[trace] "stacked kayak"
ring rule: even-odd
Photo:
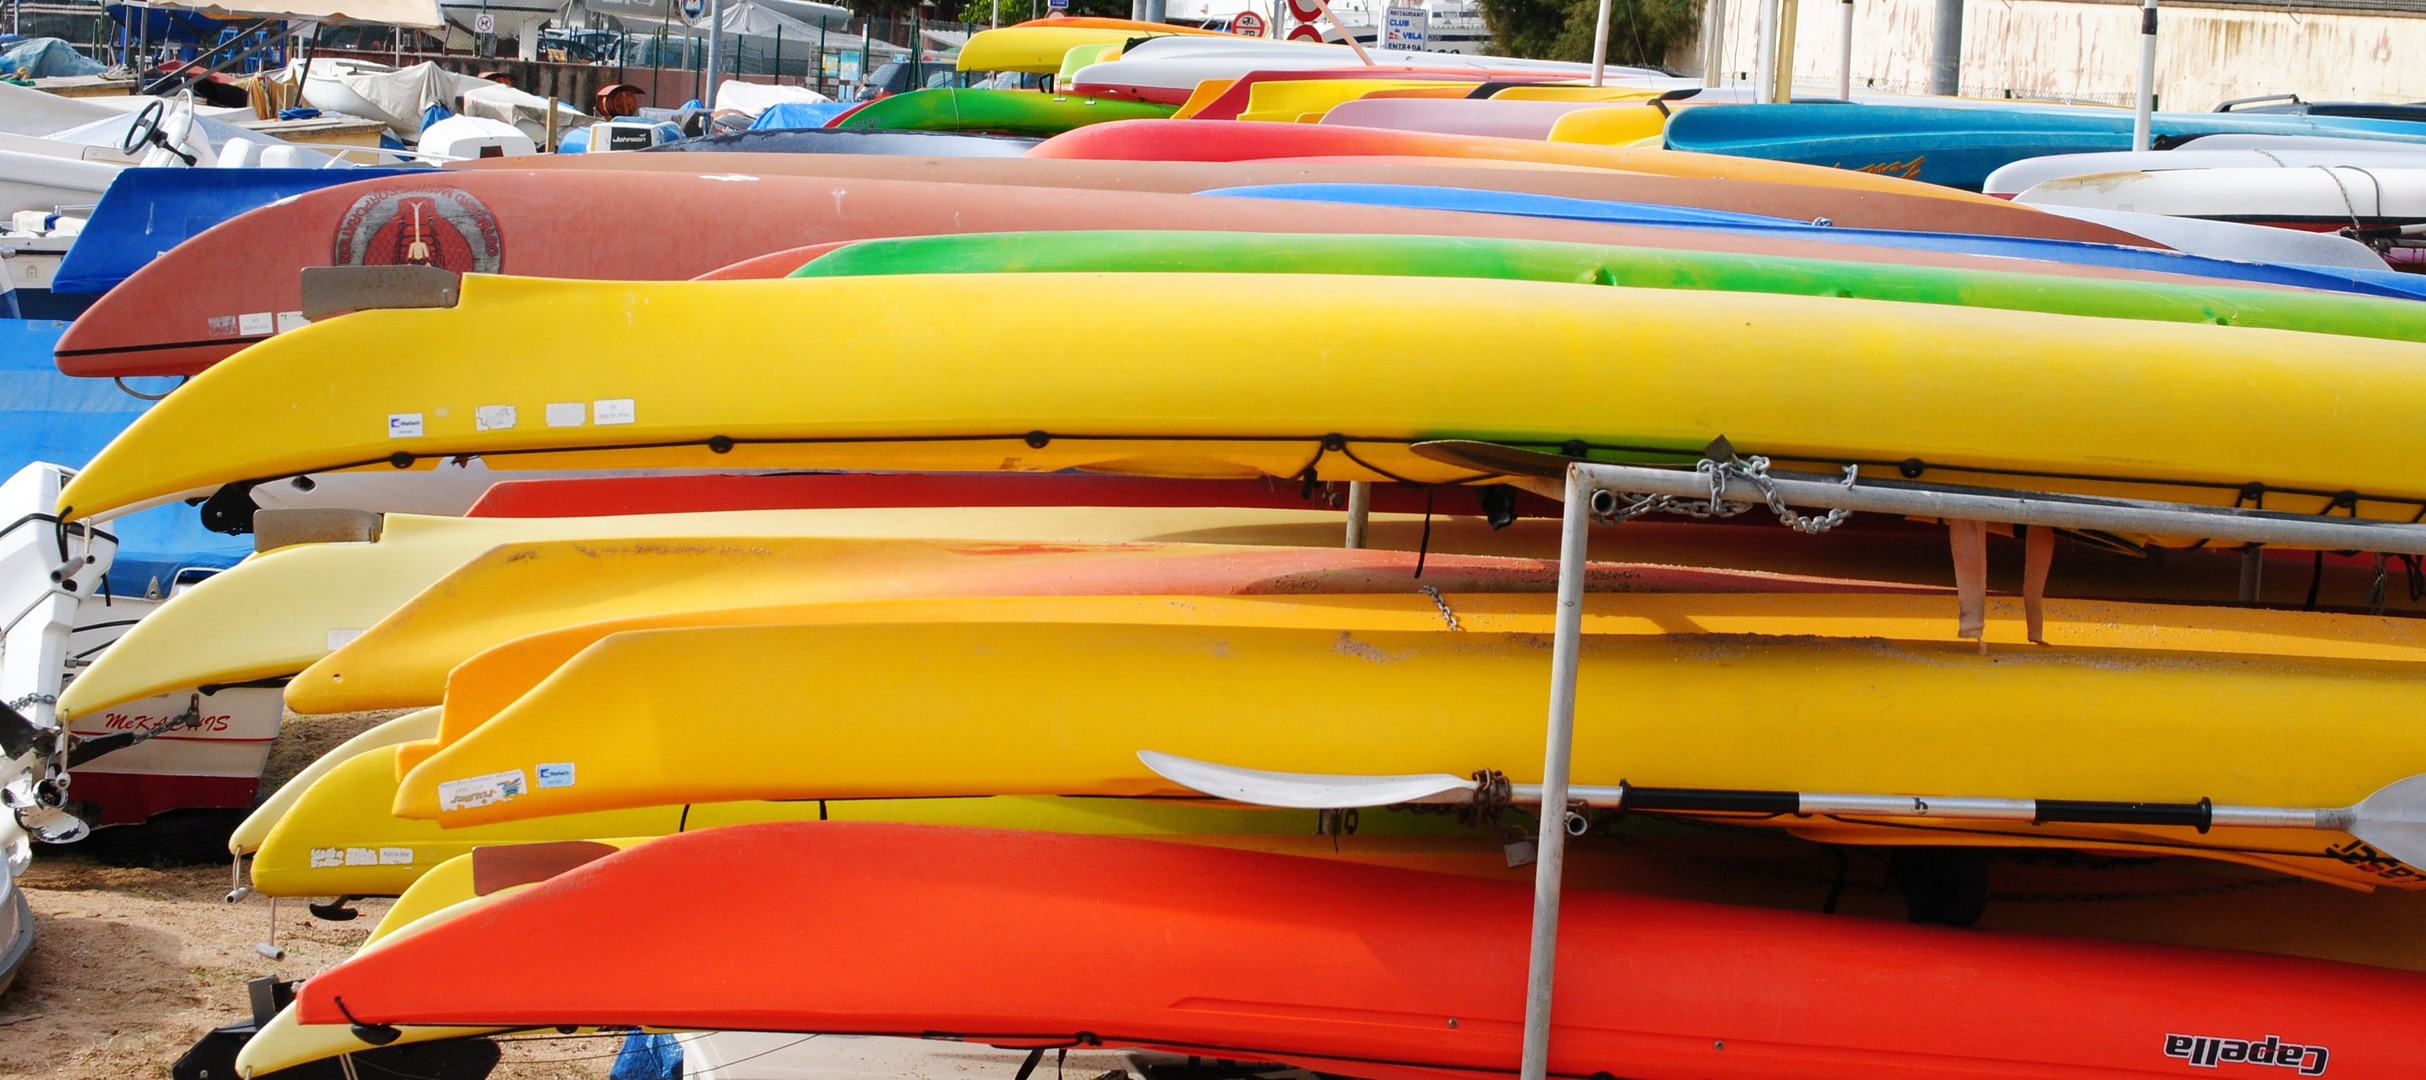
[[[2132,1077],[2248,1063],[2308,1076],[2405,1076],[2426,1006],[2426,738],[2408,718],[2426,685],[2426,448],[2408,405],[2426,392],[2426,286],[2402,272],[2402,156],[2426,151],[2410,122],[2320,115],[2158,114],[2162,150],[2133,151],[2119,110],[1883,99],[1779,106],[1646,70],[1285,42],[1126,19],[1060,18],[975,33],[959,63],[1005,77],[857,102],[823,126],[668,152],[497,159],[313,189],[218,223],[131,272],[56,341],[62,377],[189,376],[45,495],[63,531],[162,514],[254,541],[252,556],[159,602],[23,723],[87,730],[197,688],[245,688],[343,735],[224,833],[239,891],[377,923],[353,957],[269,994],[228,1070],[356,1069],[550,1029],[623,1043],[621,1076],[728,1068],[894,1078],[1076,1066],[1161,1080],[1517,1074],[1530,1038],[1560,1077]],[[9,767],[66,780],[61,819],[128,805],[66,741],[33,739]],[[2347,222],[2287,213],[2292,189],[2387,178]],[[632,205],[683,221],[675,235],[629,228]]]

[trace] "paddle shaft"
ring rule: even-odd
[[[1633,810],[1695,814],[1736,813],[1809,816],[1910,817],[2057,823],[2190,827],[2203,832],[2214,826],[2261,828],[2346,830],[2356,821],[2351,808],[2313,809],[2218,805],[2209,800],[2187,803],[1880,795],[1757,790],[1645,787],[1622,783],[1618,785],[1574,785],[1564,788],[1567,803]],[[1543,802],[1545,785],[1515,784],[1509,787],[1511,802],[1530,804]],[[1464,803],[1474,801],[1475,791],[1462,789],[1416,800],[1425,803]]]
[[[1568,799],[1568,784],[1583,615],[1583,598],[1591,520],[1588,482],[1578,466],[1567,471],[1553,645],[1553,664],[1545,746],[1544,781],[1535,792],[1542,805],[1535,871],[1536,894],[1530,945],[1526,1009],[1519,1080],[1546,1080]]]

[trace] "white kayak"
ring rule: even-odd
[[[2426,168],[2426,156],[2415,150],[2386,149],[2400,144],[2354,140],[2332,140],[2359,144],[2358,148],[2307,149],[2254,147],[2234,149],[2203,149],[2207,141],[2202,139],[2183,149],[2130,152],[2079,153],[2025,158],[1992,171],[1982,186],[1985,194],[2010,197],[2046,181],[2103,174],[2229,168],[2305,168],[2342,166],[2377,169]]]
[[[2035,206],[2064,206],[2325,230],[2347,227],[2375,228],[2426,221],[2426,168],[2366,168],[2345,166],[2305,168],[2235,168],[2118,172],[2043,181],[2018,194],[2014,201]]]
[[[2389,269],[2385,260],[2364,243],[2334,234],[2187,217],[2043,204],[2041,210],[2114,228],[2184,254],[2239,261],[2381,271]]]

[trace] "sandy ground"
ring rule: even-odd
[[[297,980],[350,956],[387,907],[387,900],[358,901],[361,917],[349,922],[318,921],[296,900],[275,905],[275,939],[286,955],[276,962],[255,951],[271,934],[272,904],[262,897],[226,904],[231,875],[226,865],[158,869],[110,867],[45,851],[21,882],[37,919],[36,945],[10,992],[0,996],[0,1080],[23,1077],[111,1080],[167,1078],[173,1061],[210,1028],[243,1021],[250,1013],[245,981],[268,974]],[[606,1076],[618,1039],[545,1037],[511,1043],[496,1076],[518,1080],[551,1080]],[[265,780],[273,787],[341,740],[394,713],[288,719]]]

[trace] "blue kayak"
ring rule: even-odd
[[[1281,184],[1212,189],[1197,194],[1473,212],[1788,237],[1798,240],[1990,256],[2154,272],[2404,299],[2426,299],[2426,276],[2325,267],[2290,266],[2219,259],[2144,248],[2042,239],[1843,228],[1779,218],[1688,208],[1472,189],[1380,184]]]
[[[2134,119],[2130,111],[2068,106],[1957,107],[1797,103],[1705,105],[1678,110],[1665,127],[1669,149],[1797,162],[1901,177],[1977,191],[1991,172],[2011,162],[2037,156],[2130,150]],[[2426,144],[2426,124],[2369,118],[2294,114],[2156,113],[2151,128],[2159,150],[2200,136],[2223,133],[2344,137]]]
[[[165,251],[222,222],[275,201],[345,183],[395,175],[413,170],[390,168],[227,168],[140,167],[124,169],[110,184],[82,232],[62,262],[52,287],[58,293],[95,294],[106,292]]]
[[[54,365],[53,350],[68,324],[57,320],[0,320],[0,481],[37,461],[79,469],[152,404],[124,392],[112,380],[75,378],[61,374]],[[231,566],[251,553],[251,538],[222,535],[205,530],[193,508],[178,502],[104,521],[101,530],[116,536],[120,548],[106,577],[112,594],[141,597],[155,584],[164,596],[180,573],[213,571]],[[128,379],[146,393],[159,393],[176,385],[176,379]]]

